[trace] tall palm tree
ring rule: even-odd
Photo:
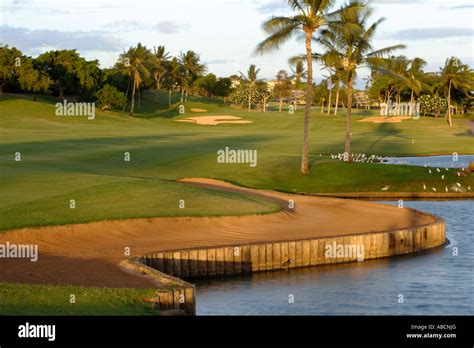
[[[144,46],[140,43],[138,43],[137,47],[132,47],[128,50],[127,55],[128,60],[129,58],[130,71],[132,78],[132,86],[131,105],[129,115],[133,115],[134,111],[135,99],[135,95],[136,91],[147,77],[148,79],[150,75],[148,68],[147,69],[149,54],[149,50]]]
[[[410,61],[410,65],[407,71],[407,86],[410,88],[411,92],[410,104],[413,104],[415,101],[415,95],[419,96],[422,90],[429,88],[425,81],[426,74],[423,70],[424,66],[428,63],[422,59],[418,57],[416,57]]]
[[[169,106],[171,106],[171,98],[172,90],[177,81],[182,70],[182,67],[176,57],[173,57],[171,61],[169,61],[167,69],[168,78],[169,82]]]
[[[184,97],[184,101],[187,102],[188,96],[188,91],[192,86],[193,82],[206,71],[206,66],[200,63],[200,56],[195,51],[189,50],[185,53],[180,53],[179,61],[183,68],[182,88],[182,92],[185,93]],[[182,102],[183,100],[183,93],[182,95]]]
[[[241,72],[239,72],[241,76],[241,80],[242,78],[246,84],[248,88],[248,111],[251,111],[251,99],[253,90],[258,82],[259,82],[258,78],[258,74],[260,70],[256,68],[256,65],[252,64],[251,63],[248,70],[246,75],[245,75]]]
[[[332,31],[325,30],[322,35],[327,37],[322,39],[323,44],[331,50],[335,52],[343,59],[344,65],[344,69],[347,74],[347,85],[348,89],[347,104],[345,139],[345,143],[344,147],[347,161],[352,163],[351,144],[351,117],[353,86],[353,82],[356,76],[356,69],[363,65],[374,66],[384,65],[385,60],[382,58],[394,50],[406,47],[402,45],[396,45],[373,51],[371,42],[379,25],[383,22],[384,18],[378,20],[370,25],[367,22],[372,13],[372,9],[365,3],[356,0],[351,2],[355,6],[348,6],[342,9],[338,14],[340,26],[334,27]]]
[[[309,138],[309,133],[313,79],[313,69],[312,62],[313,58],[312,45],[313,34],[320,28],[330,25],[331,18],[335,16],[338,11],[332,13],[328,13],[335,0],[287,0],[294,13],[290,16],[274,16],[263,23],[263,29],[270,35],[256,47],[256,52],[261,54],[279,48],[281,44],[287,41],[297,33],[303,33],[305,38],[307,75],[306,100],[304,120],[303,154],[302,153],[301,174],[307,174],[309,170],[308,160]]]
[[[162,83],[166,74],[166,64],[170,57],[169,53],[166,50],[164,46],[159,46],[154,48],[153,55],[151,58],[151,67],[150,71],[156,87],[157,93],[157,102],[159,99],[159,92],[161,88]]]
[[[290,68],[293,74],[291,77],[295,82],[295,89],[299,89],[301,84],[302,79],[307,79],[307,72],[304,66],[305,57],[294,57],[289,59]],[[296,95],[295,93],[294,104],[294,109],[296,112],[297,106],[297,100]]]
[[[459,90],[467,95],[473,86],[473,70],[469,68],[469,66],[461,63],[459,59],[455,57],[452,57],[447,59],[443,68],[441,68],[440,75],[441,79],[440,82],[440,86],[443,90],[448,102],[448,108],[446,116],[449,126],[452,127],[451,110],[451,93],[453,88]]]
[[[295,80],[295,82],[297,89],[300,84],[301,84],[301,80],[307,78],[307,74],[306,70],[304,66],[304,61],[302,60],[297,60],[293,67],[290,67],[291,72],[292,70],[293,75],[290,77]]]
[[[127,106],[130,87],[131,81],[131,75],[130,58],[132,48],[128,48],[130,49],[126,52],[123,52],[119,57],[116,64],[115,63],[115,67],[121,74],[126,76],[128,81],[125,96],[127,100],[127,103],[124,103],[123,110],[124,111]]]

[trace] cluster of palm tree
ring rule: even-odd
[[[260,54],[277,49],[284,43],[299,33],[304,38],[306,51],[304,56],[306,60],[307,73],[306,86],[306,101],[304,117],[303,144],[301,167],[301,173],[306,175],[309,171],[309,136],[312,94],[313,88],[313,60],[324,59],[331,62],[331,72],[336,71],[340,72],[340,79],[345,74],[348,91],[345,140],[345,151],[349,163],[353,161],[350,148],[351,132],[351,114],[353,82],[356,77],[356,70],[362,66],[381,66],[385,63],[383,58],[394,50],[405,47],[400,45],[374,50],[372,46],[374,35],[383,18],[373,23],[368,22],[373,10],[366,3],[359,1],[352,1],[336,10],[331,11],[335,1],[329,0],[288,0],[289,5],[293,12],[292,16],[274,16],[263,23],[263,29],[270,35],[256,47],[256,52]],[[318,55],[312,49],[314,41],[321,43],[326,51]]]
[[[128,81],[126,92],[127,99],[130,92],[130,116],[134,113],[136,95],[138,90],[139,96],[138,101],[140,106],[142,87],[147,87],[153,84],[157,93],[166,85],[169,91],[169,105],[171,105],[171,95],[172,91],[178,88],[181,93],[181,102],[187,102],[189,92],[197,78],[203,75],[206,70],[206,66],[200,63],[200,56],[195,52],[190,50],[181,54],[177,57],[171,57],[164,46],[155,47],[153,51],[139,43],[136,47],[131,47],[125,52],[121,54],[115,66],[121,73],[127,77]],[[159,93],[157,94],[157,98],[159,98]]]

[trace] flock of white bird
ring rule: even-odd
[[[371,155],[369,156],[363,153],[356,154],[352,154],[352,158],[353,162],[364,163],[371,163],[382,162],[386,161],[388,157],[386,157],[375,155]],[[471,185],[465,188],[458,182],[456,182],[456,185],[451,185],[451,191],[460,192],[471,191]],[[348,157],[346,153],[339,153],[337,154],[330,154],[331,159],[342,161],[347,161]],[[385,191],[389,190],[390,185],[384,187],[380,190]],[[423,190],[427,191],[427,187],[425,183],[423,183]],[[438,173],[442,173],[440,168],[434,168]],[[449,193],[450,189],[446,186],[445,186],[445,191]],[[428,174],[433,174],[432,169],[428,169]],[[432,191],[437,192],[437,188],[431,187]],[[441,177],[442,180],[446,179],[444,173]],[[458,170],[457,174],[460,178],[461,174]],[[445,170],[449,172],[449,168],[444,168]],[[464,168],[461,168],[461,171],[464,171]],[[428,165],[424,165],[425,169]]]
[[[353,162],[363,163],[367,163],[382,162],[388,158],[389,157],[385,157],[374,155],[367,156],[366,154],[362,153],[358,153],[356,154],[352,154],[352,158]],[[344,153],[340,153],[338,154],[331,154],[331,158],[337,160],[343,161],[347,161],[348,160],[348,156]]]

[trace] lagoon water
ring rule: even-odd
[[[446,220],[449,244],[432,251],[377,260],[342,265],[324,266],[287,271],[282,271],[254,274],[245,276],[201,281],[197,282],[197,315],[403,315],[474,315],[474,200],[455,200],[453,201],[406,201],[405,206],[432,213],[442,217]],[[399,303],[399,295],[403,295],[403,303]],[[294,296],[294,303],[289,303],[290,296]],[[456,247],[458,251],[458,256],[453,256]],[[381,202],[389,205],[397,202]]]
[[[387,164],[401,164],[408,165],[423,166],[445,168],[464,168],[468,167],[470,162],[474,162],[474,155],[459,155],[456,157],[451,155],[449,156],[445,155],[443,156],[430,156],[408,157],[394,157],[386,158],[388,159],[382,163]]]

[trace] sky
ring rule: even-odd
[[[274,15],[292,15],[286,0],[61,0],[0,0],[0,44],[16,47],[26,54],[34,57],[43,52],[53,49],[75,49],[87,59],[98,59],[102,67],[112,66],[120,53],[139,42],[150,48],[163,44],[173,56],[188,50],[193,50],[200,54],[202,62],[206,63],[208,71],[222,77],[247,71],[249,64],[256,64],[260,69],[259,78],[272,79],[281,68],[289,71],[288,58],[304,52],[304,43],[295,38],[282,46],[278,51],[260,56],[254,54],[255,46],[266,37],[261,28],[262,22]],[[402,43],[406,48],[396,52],[409,58],[420,57],[427,61],[426,71],[438,71],[448,56],[457,56],[464,63],[474,66],[474,3],[470,0],[369,0],[374,10],[372,22],[384,16],[385,20],[380,26],[373,44],[375,49]],[[357,88],[363,88],[368,69],[360,69],[358,73]],[[317,65],[314,74],[316,81],[328,74]],[[336,0],[335,9],[347,1]]]

